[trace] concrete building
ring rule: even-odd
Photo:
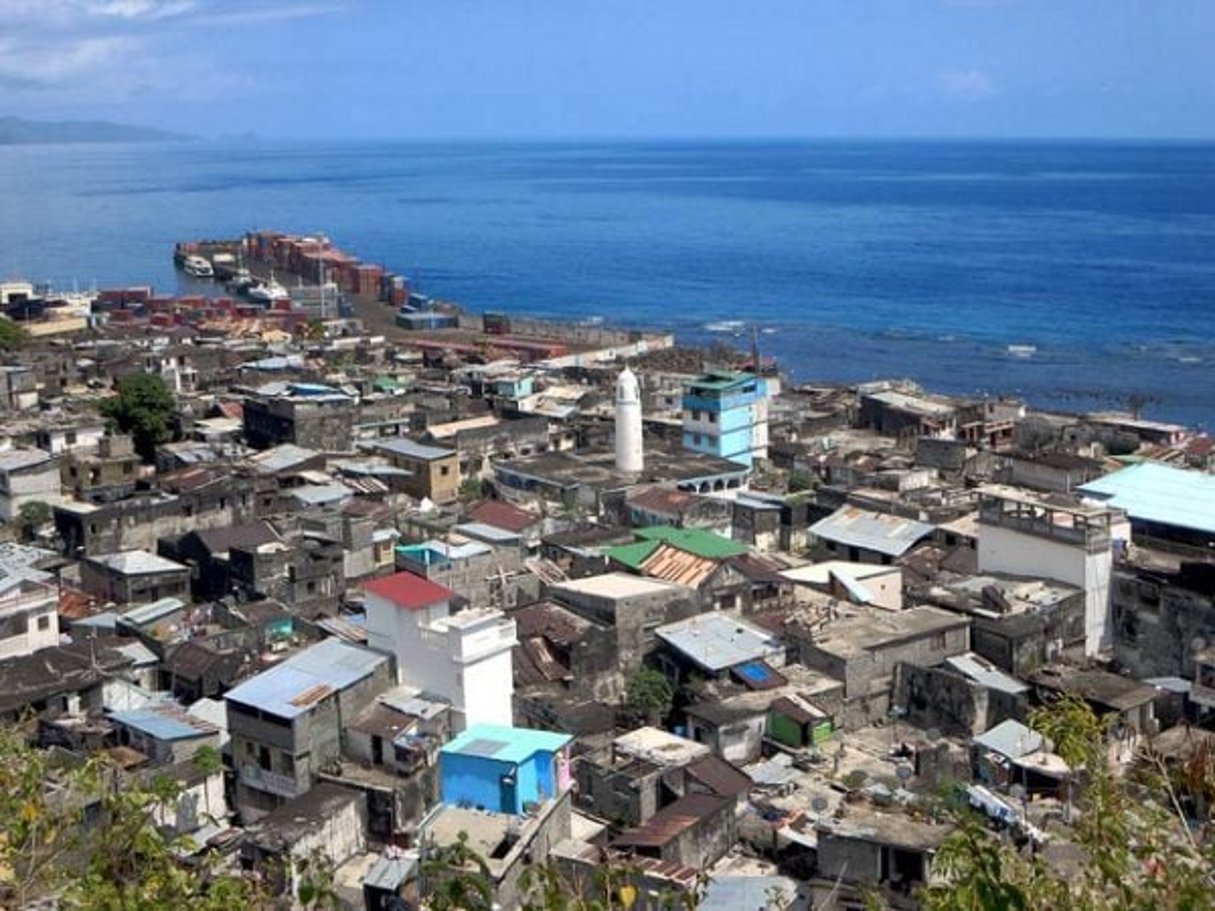
[[[240,848],[241,862],[247,869],[258,871],[281,898],[281,907],[293,909],[303,907],[298,899],[303,864],[309,861],[314,853],[320,853],[337,868],[366,849],[367,806],[363,793],[334,784],[322,783],[259,819],[250,829]]]
[[[1001,573],[1051,579],[1081,588],[1085,594],[1085,653],[1093,656],[1112,645],[1111,614],[1111,583],[1115,539],[1129,540],[1130,531],[1124,514],[1104,506],[1088,506],[1035,495],[1017,489],[991,485],[981,489],[979,521],[978,568],[981,573]]]
[[[644,467],[642,424],[642,410],[639,385],[636,376],[626,367],[617,377],[615,409],[615,450],[617,470],[628,473],[640,473]]]
[[[453,704],[453,727],[458,730],[480,723],[509,725],[513,718],[512,700],[513,692],[512,650],[517,644],[515,623],[498,610],[485,608],[454,611],[452,603],[455,593],[443,586],[406,571],[368,582],[364,587],[369,647],[396,657],[398,682],[412,684]]]
[[[901,811],[882,812],[871,806],[855,805],[841,819],[822,819],[815,825],[818,848],[818,875],[811,883],[815,898],[813,908],[834,911],[864,906],[867,890],[876,888],[885,906],[898,909],[911,909],[919,906],[915,894],[917,887],[931,880],[933,855],[952,830],[952,826],[937,825],[915,820]]]
[[[8,576],[0,579],[0,660],[31,654],[41,649],[59,644],[58,603],[58,587],[47,582],[23,577]]]
[[[164,598],[189,597],[190,587],[190,571],[188,567],[146,551],[133,550],[85,558],[80,565],[81,584],[84,590],[104,601],[120,603],[154,602]]]
[[[654,631],[663,624],[687,617],[698,612],[691,590],[683,586],[620,572],[614,572],[560,583],[550,587],[550,595],[568,605],[574,611],[597,623],[613,627],[616,637],[620,668],[626,676],[640,667],[645,656],[655,650],[660,642]]]
[[[265,449],[284,442],[324,451],[347,450],[351,446],[356,399],[334,387],[297,383],[271,383],[259,389],[244,401],[243,419],[246,442],[255,449]]]
[[[765,379],[751,374],[724,372],[710,372],[690,382],[682,400],[683,445],[686,449],[719,457],[750,467],[757,460],[766,460],[768,453],[768,394]]]
[[[12,522],[18,518],[23,505],[33,502],[52,504],[62,501],[61,490],[60,468],[55,458],[43,450],[25,449],[16,449],[0,453],[0,521]]]
[[[799,617],[786,624],[785,636],[799,651],[802,664],[845,683],[842,725],[853,729],[888,717],[892,708],[892,689],[898,665],[905,662],[922,666],[933,666],[970,649],[970,619],[935,607],[916,607],[897,612],[858,606],[825,621],[819,618],[805,624]]]
[[[0,410],[23,411],[33,409],[38,405],[39,395],[37,377],[32,368],[16,365],[0,366]]]
[[[124,435],[111,435],[100,440],[96,453],[69,454],[62,463],[61,470],[63,486],[71,491],[77,500],[89,502],[103,502],[123,498],[133,493],[141,476],[139,456],[135,453],[131,437]]]
[[[155,764],[187,762],[203,747],[218,749],[220,744],[219,728],[208,722],[190,715],[173,702],[111,713],[108,717],[119,728],[119,743],[139,751]]]
[[[489,724],[476,724],[469,727],[440,749],[441,796],[445,803],[495,812],[518,815],[527,812],[528,805],[537,805],[557,797],[569,789],[571,782],[569,745],[573,738],[566,734]]]
[[[340,756],[343,727],[391,686],[391,663],[386,656],[334,639],[326,639],[292,656],[275,667],[240,684],[225,695],[232,760],[237,774],[236,803],[246,818],[258,818],[292,798],[305,794],[315,784],[319,771]]]
[[[375,453],[386,458],[392,466],[410,472],[410,477],[403,482],[403,490],[418,500],[425,498],[437,504],[453,503],[458,497],[460,482],[460,454],[455,450],[417,443],[407,438],[377,440],[366,445]]]

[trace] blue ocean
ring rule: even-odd
[[[417,289],[471,308],[674,330],[682,342],[750,344],[736,324],[758,325],[760,347],[798,381],[851,381],[903,376],[944,392],[1019,395],[1037,405],[1071,411],[1123,407],[1130,395],[1147,397],[1146,416],[1215,428],[1215,146],[1078,143],[787,141],[783,142],[375,143],[294,144],[246,142],[0,148],[0,271],[68,287],[148,284],[172,292],[181,280],[170,262],[175,240],[233,236],[252,228],[326,233],[343,248],[412,278]]]

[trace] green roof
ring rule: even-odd
[[[640,570],[641,566],[659,545],[660,541],[641,541],[613,547],[606,550],[606,555],[613,561],[635,570]]]
[[[660,543],[665,542],[681,550],[709,559],[719,560],[747,553],[747,547],[715,533],[699,529],[683,529],[666,526],[652,526],[634,531],[639,541],[609,549],[606,553],[609,558],[619,563],[636,569],[650,556]]]
[[[378,390],[385,391],[402,390],[408,388],[408,384],[394,377],[388,376],[379,376],[373,382],[373,387]]]

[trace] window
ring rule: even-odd
[[[43,615],[38,617],[37,622],[37,627],[38,631],[47,631],[50,627],[50,619],[48,615]]]
[[[693,445],[702,445],[702,438],[700,434],[693,434]]]
[[[124,475],[131,475],[134,471],[134,464],[131,462],[124,462],[122,468]]]
[[[716,423],[717,419],[717,415],[710,411],[707,415],[708,423],[712,424]]]
[[[443,478],[449,476],[450,472],[450,467],[445,465],[440,467],[440,474]]]
[[[946,632],[939,632],[932,635],[931,646],[934,650],[944,650],[946,647]]]
[[[65,444],[69,446],[75,445],[77,442],[77,433],[73,430],[65,431]]]
[[[691,419],[694,421],[699,421],[701,418],[701,411],[693,409],[691,413]]]

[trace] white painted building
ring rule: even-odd
[[[396,658],[398,682],[415,686],[427,693],[451,702],[457,729],[480,723],[511,725],[513,720],[513,649],[516,644],[515,622],[496,609],[476,608],[452,613],[451,600],[455,594],[444,586],[408,572],[401,572],[365,584],[368,645],[373,649],[391,654]]]
[[[37,449],[13,449],[0,453],[0,521],[11,522],[19,517],[21,507],[27,503],[36,502],[55,504],[62,501],[60,470],[58,462],[47,452]]]
[[[1014,488],[993,485],[981,488],[978,534],[978,572],[1047,578],[1082,588],[1086,597],[1086,655],[1095,655],[1111,644],[1111,580],[1115,539],[1128,540],[1130,532],[1125,514],[1110,508],[1080,505],[1066,505]]]
[[[10,576],[0,580],[0,660],[27,655],[39,650],[59,644],[58,607],[58,587],[54,584],[27,578]]]

